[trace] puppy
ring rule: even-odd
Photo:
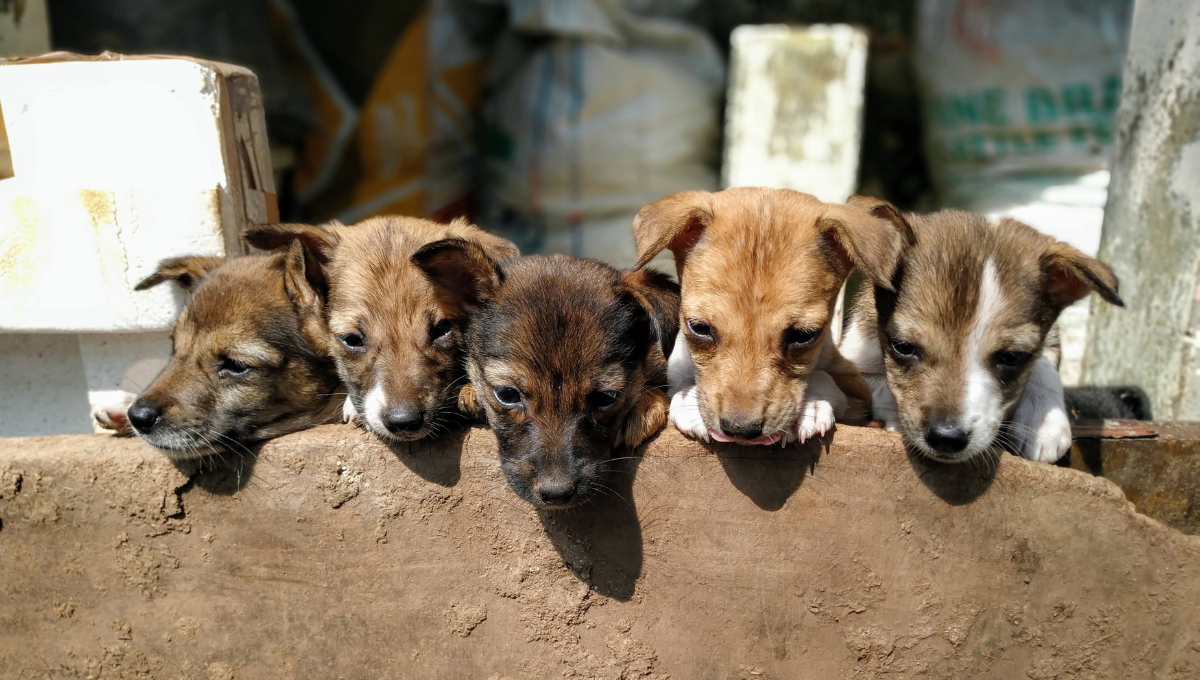
[[[875,285],[888,287],[902,248],[902,236],[891,222],[842,205],[831,205],[797,191],[759,188],[734,188],[715,193],[693,191],[676,194],[644,207],[633,221],[640,267],[668,247],[674,254],[682,287],[682,328],[669,361],[670,419],[683,433],[701,440],[753,444],[785,443],[825,434],[839,418],[868,416],[871,396],[856,368],[840,356],[830,339],[829,325],[838,292],[851,269],[857,265]]]
[[[349,227],[336,222],[321,226],[298,224],[267,224],[252,226],[245,235],[251,244],[264,249],[274,249],[296,241],[302,243],[315,276],[312,293],[323,300],[338,372],[349,393],[343,409],[346,420],[357,419],[369,430],[388,442],[415,441],[445,429],[456,413],[457,390],[466,380],[462,364],[462,339],[467,313],[459,298],[436,288],[409,258],[424,245],[446,238],[460,238],[476,244],[493,259],[500,260],[518,255],[516,247],[459,219],[448,225],[417,218],[386,216],[370,218]]]
[[[840,350],[862,370],[873,391],[875,417],[903,433],[911,449],[941,462],[964,462],[998,443],[1031,460],[1055,461],[1071,447],[1071,432],[1059,377],[1056,320],[1063,309],[1093,291],[1112,304],[1122,306],[1116,277],[1108,266],[1015,220],[988,218],[964,211],[947,210],[925,216],[902,215],[887,202],[857,197],[851,203],[866,213],[891,220],[906,237],[908,249],[890,287],[865,288],[858,297]]]
[[[667,276],[650,270],[620,272],[598,261],[560,256],[530,256],[499,264],[478,245],[459,238],[426,245],[412,257],[432,282],[473,309],[469,325],[467,370],[472,385],[461,394],[464,408],[485,414],[498,440],[502,469],[513,491],[538,508],[560,509],[585,501],[602,487],[604,470],[618,448],[634,448],[665,426],[669,401],[665,392],[665,362],[678,328],[678,288]]]
[[[335,395],[342,392],[328,344],[328,334],[320,314],[320,301],[311,294],[303,249],[297,244],[283,253],[233,258],[184,257],[162,261],[156,272],[135,286],[140,291],[170,280],[192,293],[172,332],[172,355],[167,366],[123,414],[110,414],[110,421],[119,426],[126,420],[138,436],[173,459],[197,458],[220,450],[244,451],[246,445],[336,419],[342,400]]]

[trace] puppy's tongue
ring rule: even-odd
[[[730,437],[722,433],[715,430],[710,430],[710,436],[716,441],[724,443],[733,443],[745,445],[771,445],[777,443],[782,436],[780,432],[772,435],[759,437],[754,439],[745,439]]]

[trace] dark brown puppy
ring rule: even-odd
[[[342,390],[328,348],[328,332],[321,318],[319,301],[309,293],[303,249],[297,244],[283,253],[229,259],[186,257],[163,261],[156,272],[135,286],[140,291],[171,279],[192,293],[173,330],[171,361],[150,386],[129,406],[126,416],[139,437],[174,459],[197,458],[223,449],[241,451],[245,445],[334,420],[340,411]]]
[[[446,294],[473,308],[468,329],[468,371],[472,387],[461,394],[464,408],[484,413],[498,439],[502,468],[513,491],[539,508],[558,509],[582,502],[602,486],[605,469],[617,449],[637,446],[665,426],[669,401],[666,395],[665,361],[678,331],[679,287],[663,274],[651,270],[619,271],[598,261],[560,256],[530,256],[498,264],[476,245],[456,238],[422,247],[412,258]]]
[[[412,217],[380,216],[348,226],[335,222],[321,226],[298,224],[264,224],[251,227],[245,236],[254,246],[271,249],[301,241],[309,258],[313,294],[322,298],[338,370],[349,394],[345,402],[347,420],[354,418],[385,441],[412,441],[444,431],[455,414],[458,387],[464,382],[462,338],[467,318],[466,311],[453,296],[440,295],[410,258],[422,246],[445,238],[460,238],[474,243],[498,261],[519,254],[510,242],[487,233],[460,219],[446,225]]]

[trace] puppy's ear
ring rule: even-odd
[[[894,227],[902,236],[906,248],[916,244],[915,233],[911,225],[898,208],[886,200],[862,195],[855,195],[848,199],[847,204],[879,219],[885,219],[892,223]]]
[[[315,261],[311,253],[297,238],[288,247],[283,260],[285,290],[298,315],[302,331],[308,343],[328,355],[332,348],[329,345],[329,334],[325,324],[323,308],[327,293],[326,280],[319,265]]]
[[[711,200],[712,194],[704,191],[685,191],[667,197],[643,207],[634,219],[633,226],[638,256],[635,268],[642,268],[666,247],[674,253],[677,264],[681,263],[699,239],[705,229],[711,225],[713,218]]]
[[[169,280],[174,280],[185,290],[192,291],[200,280],[224,261],[223,258],[190,256],[166,259],[162,261],[155,272],[136,284],[134,289],[139,291],[147,289]]]
[[[472,224],[464,218],[458,217],[450,223],[451,232],[462,239],[477,242],[491,259],[498,262],[521,255],[516,245],[505,239],[485,231]]]
[[[265,250],[274,250],[288,245],[295,240],[300,240],[319,264],[327,265],[339,240],[336,228],[344,226],[337,222],[330,222],[329,224],[320,226],[297,223],[266,223],[252,225],[245,230],[244,235],[247,241],[255,247]]]
[[[1118,294],[1118,279],[1109,266],[1062,242],[1054,242],[1041,257],[1047,297],[1052,305],[1061,309],[1086,296],[1089,291],[1095,291],[1106,301],[1117,306],[1125,306]]]
[[[503,273],[496,260],[491,257],[479,243],[461,238],[447,238],[427,244],[411,255],[411,262],[418,267],[443,296],[456,306],[473,306],[491,297],[503,280]]]
[[[893,290],[892,280],[906,244],[906,237],[903,229],[898,227],[889,217],[879,217],[858,207],[829,205],[816,225],[823,239],[823,245],[831,260],[847,275],[854,265],[861,269],[874,285],[889,291]],[[876,208],[882,214],[896,216],[902,224],[906,224],[896,211],[885,206]]]
[[[679,329],[680,303],[680,286],[666,275],[653,269],[634,269],[623,272],[615,290],[618,296],[627,296],[636,302],[646,313],[656,341],[660,344],[664,357],[670,357]]]

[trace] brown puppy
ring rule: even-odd
[[[603,487],[602,476],[616,449],[636,447],[664,426],[669,402],[665,392],[665,359],[677,333],[678,289],[665,275],[647,270],[621,272],[594,260],[555,256],[530,256],[498,264],[476,245],[455,238],[425,246],[413,258],[437,284],[473,308],[468,333],[468,370],[472,386],[462,394],[465,405],[485,414],[498,440],[502,469],[516,494],[539,508],[559,509],[581,502]]]
[[[1059,377],[1056,321],[1061,311],[1093,290],[1110,303],[1121,305],[1116,277],[1108,266],[1017,221],[952,210],[926,215],[901,215],[893,206],[877,199],[856,198],[851,201],[865,212],[891,220],[908,235],[909,245],[891,287],[865,288],[857,298],[841,349],[862,371],[873,390],[875,417],[902,432],[911,448],[937,461],[960,462],[986,451],[997,442],[1031,460],[1055,461],[1071,447],[1071,432]]]
[[[326,299],[325,313],[339,373],[349,392],[344,411],[348,421],[357,415],[366,428],[388,441],[412,441],[442,431],[455,413],[458,387],[464,383],[462,337],[466,322],[466,309],[456,297],[440,293],[409,258],[424,245],[445,238],[461,238],[476,244],[497,261],[519,254],[514,245],[460,220],[447,225],[416,218],[389,216],[370,218],[349,227],[336,222],[321,226],[298,224],[267,224],[251,227],[245,236],[256,247],[271,249],[299,240],[304,246],[314,273],[313,294]]]
[[[838,292],[851,269],[856,265],[877,285],[888,286],[902,247],[902,236],[890,222],[841,205],[826,204],[809,195],[790,190],[738,188],[715,192],[682,192],[644,207],[633,223],[641,267],[666,247],[674,252],[682,288],[682,328],[669,363],[671,421],[684,433],[700,439],[751,444],[772,444],[824,434],[838,418],[867,416],[871,394],[855,367],[840,356],[830,339],[829,325]]]
[[[248,444],[335,420],[340,408],[340,384],[328,348],[328,333],[320,316],[320,302],[309,293],[304,252],[298,244],[282,253],[229,259],[186,257],[163,261],[156,272],[135,286],[140,291],[171,279],[192,293],[172,332],[172,359],[157,378],[127,409],[128,422],[142,439],[175,459],[195,458],[224,449],[240,452]]]

